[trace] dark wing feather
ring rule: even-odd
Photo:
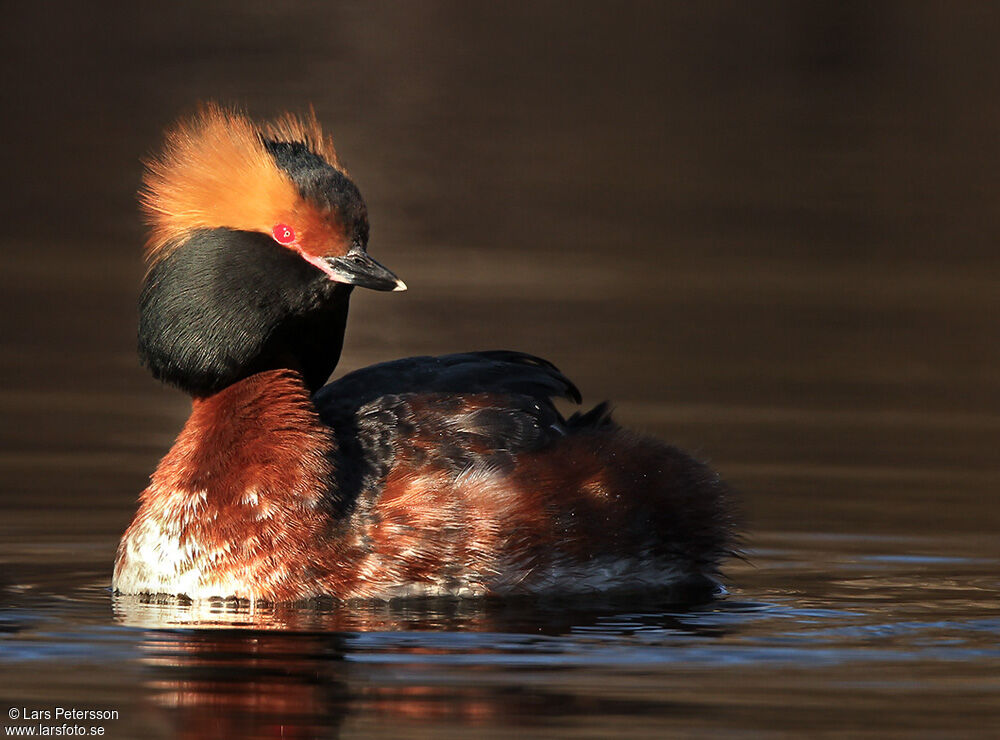
[[[347,402],[361,406],[381,396],[420,393],[473,394],[480,393],[524,395],[541,400],[556,397],[564,397],[579,403],[582,397],[575,385],[550,362],[532,355],[511,351],[485,351],[436,356],[420,356],[382,363],[355,371],[321,388],[313,398],[319,408],[330,403],[341,405]]]
[[[317,391],[313,398],[322,419],[334,430],[338,443],[339,488],[346,505],[364,491],[374,491],[401,455],[413,464],[427,463],[452,470],[456,474],[479,465],[499,469],[510,466],[516,453],[540,447],[580,425],[580,420],[606,423],[606,411],[573,417],[568,423],[553,406],[552,397],[564,397],[579,402],[581,397],[575,385],[550,363],[532,355],[506,351],[490,351],[431,357],[415,357],[375,365],[351,373]]]

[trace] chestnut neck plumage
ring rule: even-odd
[[[169,453],[163,458],[141,498],[141,506],[118,551],[115,582],[125,592],[182,592],[193,598],[225,594],[253,599],[263,595],[288,601],[313,596],[311,571],[318,559],[318,545],[329,531],[331,510],[337,505],[332,458],[337,447],[331,430],[318,419],[303,377],[293,370],[268,370],[245,378],[211,396],[194,399],[192,413]]]
[[[170,453],[165,457],[152,479],[153,484],[168,484],[187,491],[211,492],[219,506],[237,505],[236,496],[252,489],[268,490],[275,499],[277,491],[285,491],[289,500],[298,500],[313,508],[325,501],[323,487],[328,485],[332,475],[331,455],[336,446],[332,432],[320,422],[311,400],[311,394],[300,373],[290,370],[269,370],[252,375],[208,397],[194,399],[190,416]]]

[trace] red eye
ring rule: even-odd
[[[272,230],[273,238],[279,243],[285,245],[293,243],[295,240],[295,231],[288,225],[279,223],[274,226]]]

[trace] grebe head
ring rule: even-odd
[[[142,361],[156,377],[198,396],[211,394],[255,372],[281,367],[300,370],[313,390],[323,385],[339,359],[351,287],[404,291],[405,284],[367,254],[368,214],[361,194],[340,163],[329,138],[324,135],[312,113],[303,120],[289,115],[259,126],[242,115],[210,105],[169,133],[163,153],[148,163],[141,200],[152,229],[147,249],[150,264],[140,296],[139,350]]]

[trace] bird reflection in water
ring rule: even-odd
[[[147,630],[141,645],[146,687],[155,706],[168,712],[178,738],[257,737],[336,737],[346,719],[384,723],[515,726],[555,714],[581,717],[594,712],[662,713],[667,705],[661,700],[596,699],[525,683],[510,673],[512,651],[524,651],[535,665],[546,650],[539,643],[591,626],[617,613],[633,612],[645,605],[605,599],[582,610],[562,602],[544,605],[478,600],[429,600],[337,606],[333,604],[251,606],[246,602],[185,602],[175,599],[115,597],[115,617],[122,624]],[[687,632],[705,632],[663,612],[663,601],[658,603],[657,626]],[[484,680],[477,685],[468,681],[468,657],[482,664]],[[459,678],[452,675],[447,656],[457,656],[466,669]],[[553,665],[538,668],[558,667],[565,643],[552,646]]]

